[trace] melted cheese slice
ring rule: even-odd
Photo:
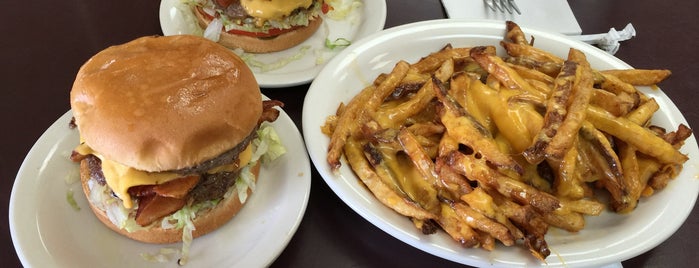
[[[313,0],[242,0],[240,3],[246,11],[249,14],[255,17],[270,20],[279,18],[290,15],[292,11],[293,11],[300,7],[307,8],[312,4]]]
[[[112,190],[123,202],[125,208],[133,208],[133,201],[131,197],[128,193],[128,188],[135,186],[160,184],[182,177],[182,175],[171,172],[147,172],[135,169],[104,158],[104,157],[98,154],[88,146],[82,143],[75,148],[75,151],[83,155],[92,154],[100,158],[102,165],[102,170],[106,183]],[[251,159],[252,153],[252,147],[250,144],[244,151],[239,154],[238,160],[233,163],[220,166],[210,169],[207,173],[212,174],[225,171],[233,171],[248,164]]]

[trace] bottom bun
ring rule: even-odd
[[[80,166],[80,173],[82,188],[88,200],[88,203],[93,212],[102,223],[114,231],[120,234],[135,240],[148,243],[156,243],[160,244],[182,242],[182,229],[173,228],[165,229],[156,224],[146,229],[137,230],[133,232],[129,232],[114,225],[110,220],[105,211],[98,208],[89,201],[90,191],[88,184],[90,177],[90,170],[86,160],[82,160]],[[238,197],[237,191],[233,191],[233,194],[222,200],[214,207],[202,213],[200,212],[193,220],[195,229],[192,233],[193,238],[204,235],[217,229],[233,218],[244,205]],[[259,175],[260,165],[259,163],[251,169],[256,182]],[[253,190],[247,189],[248,199]]]
[[[246,52],[255,53],[264,53],[280,51],[290,48],[302,43],[313,35],[318,29],[322,23],[323,19],[319,16],[311,20],[310,19],[308,26],[299,28],[295,30],[270,38],[260,38],[248,36],[232,34],[225,32],[221,33],[218,43],[219,43],[229,48],[239,48]],[[205,29],[211,21],[201,13],[198,8],[192,8],[198,20],[200,26]]]

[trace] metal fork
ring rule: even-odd
[[[521,15],[521,13],[518,6],[517,5],[514,0],[483,0],[486,5],[493,11],[508,12],[509,14],[513,14],[513,9],[517,14]]]

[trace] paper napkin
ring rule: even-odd
[[[515,0],[522,14],[502,12],[492,10],[485,4],[483,0],[441,0],[449,18],[491,19],[504,20],[510,20],[515,22],[521,26],[536,28],[557,32],[568,35],[580,35],[582,31],[571,9],[566,0]]]

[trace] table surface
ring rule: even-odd
[[[1,218],[0,261],[3,267],[21,267],[11,240],[8,217],[10,194],[16,174],[27,152],[48,126],[69,109],[68,95],[77,70],[89,57],[108,46],[123,43],[140,36],[162,34],[158,18],[159,0],[130,1],[2,1],[0,7],[2,40],[0,44],[0,80],[4,84],[0,98],[0,114],[4,127],[0,144],[0,214]],[[606,32],[611,27],[621,28],[631,21],[639,33],[636,37],[623,43],[617,57],[637,68],[666,68],[673,71],[671,78],[660,85],[679,108],[691,126],[699,126],[697,83],[698,68],[699,26],[695,13],[699,8],[699,1],[682,1],[683,8],[677,8],[674,1],[634,0],[615,1],[601,0],[568,0],[580,24],[584,34]],[[378,267],[386,265],[401,267],[450,267],[458,264],[424,253],[388,235],[365,220],[344,204],[327,186],[314,168],[310,201],[300,226],[288,246],[271,266],[278,267]],[[628,267],[652,266],[675,267],[689,267],[699,263],[699,244],[694,241],[699,235],[699,213],[695,207],[684,224],[674,235],[654,249],[622,263]],[[438,0],[387,0],[387,15],[386,28],[417,21],[445,18],[445,13]],[[309,84],[287,88],[263,89],[263,94],[286,103],[285,110],[300,129],[303,100]]]

